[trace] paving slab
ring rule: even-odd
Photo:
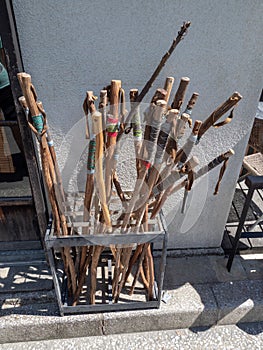
[[[31,264],[16,266],[11,266],[7,269],[2,268],[0,278],[6,288],[4,292],[0,293],[0,308],[1,321],[0,325],[1,343],[51,339],[61,339],[75,337],[86,337],[104,335],[121,334],[129,332],[143,332],[184,328],[207,327],[217,324],[234,324],[240,322],[246,322],[263,321],[263,304],[261,300],[263,293],[262,259],[259,255],[245,259],[241,256],[236,256],[230,274],[226,268],[227,259],[223,255],[195,256],[168,257],[165,276],[164,289],[166,303],[162,301],[159,309],[72,315],[60,317],[56,298],[53,288],[45,290],[46,282],[52,284],[50,273],[46,266],[38,267]],[[8,288],[18,281],[17,286],[22,288],[16,290]],[[33,286],[38,286],[38,290],[29,290]],[[6,283],[10,277],[11,284]],[[27,291],[26,286],[30,287]]]
[[[218,324],[231,324],[262,321],[263,317],[263,285],[262,280],[247,280],[243,281],[227,282],[213,285],[212,287],[218,306],[219,313],[218,316]]]

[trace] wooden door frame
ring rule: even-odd
[[[39,166],[38,159],[31,131],[28,126],[25,114],[19,103],[18,99],[22,94],[20,86],[17,77],[17,73],[24,71],[21,53],[19,43],[16,25],[14,13],[12,4],[12,0],[0,0],[0,33],[5,51],[7,68],[9,73],[10,83],[17,114],[17,119],[21,135],[29,176],[29,178],[36,215],[40,233],[40,238],[42,245],[47,223],[47,217],[48,213],[45,196],[44,195],[44,188],[41,173]]]

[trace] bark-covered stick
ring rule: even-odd
[[[190,26],[191,22],[187,21],[185,22],[184,22],[179,31],[177,36],[173,41],[170,47],[163,57],[150,78],[145,85],[136,99],[137,106],[138,105],[139,105],[152,86],[153,83],[157,77],[169,58],[172,54],[177,46],[183,39],[186,34],[188,29]],[[133,115],[134,109],[136,108],[136,104],[134,104],[126,118],[125,123],[129,124]]]
[[[114,154],[118,132],[119,112],[119,97],[121,86],[121,80],[111,80],[110,107],[110,113],[107,117],[107,134],[106,151],[107,153],[105,161],[105,181],[106,197],[106,201],[108,204],[111,196],[112,186],[112,178],[114,167],[115,162],[114,161]]]
[[[164,90],[168,91],[167,92],[167,93],[164,99],[165,99],[167,103],[167,107],[168,105],[170,96],[172,88],[173,88],[174,81],[174,77],[167,77],[165,81],[164,87]]]
[[[45,133],[46,131],[44,122],[45,122],[44,116],[39,111],[36,101],[37,97],[31,81],[31,76],[26,73],[19,73],[18,78],[21,88],[31,115],[34,131],[40,143],[40,149],[43,172],[48,191],[50,201],[52,210],[55,220],[55,233],[60,236],[60,229],[62,229],[63,236],[68,234],[66,219],[64,213],[58,207],[54,186],[57,186],[57,181],[53,161],[50,152]],[[70,288],[71,285],[73,296],[76,290],[76,275],[73,261],[68,246],[63,249],[64,256],[62,254],[64,260],[65,268],[68,278]]]
[[[199,141],[200,139],[204,134],[211,126],[218,127],[223,125],[226,124],[231,121],[232,117],[232,115],[229,116],[226,120],[221,123],[215,124],[220,118],[232,108],[236,106],[236,105],[242,98],[241,94],[237,92],[234,92],[228,99],[215,110],[212,113],[203,123],[202,126],[199,131],[198,136]]]
[[[195,180],[201,177],[209,172],[216,167],[224,162],[226,163],[231,156],[234,155],[234,152],[231,148],[230,150],[220,155],[206,165],[201,168],[195,173],[194,174],[194,180]],[[169,196],[179,190],[185,187],[187,183],[187,179],[183,179],[179,184],[175,184],[171,186],[168,186],[162,198],[162,199],[161,203],[156,203],[155,207],[154,207],[152,212],[151,219],[155,218],[158,213]],[[216,187],[218,187],[218,185],[221,180],[222,176],[220,177]],[[224,169],[225,171],[225,166]]]

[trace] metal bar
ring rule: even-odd
[[[251,231],[247,232],[243,232],[241,233],[241,237],[239,238],[248,238],[246,239],[253,238],[261,238],[263,237],[263,233],[262,231],[252,232],[254,231]]]
[[[31,205],[33,204],[33,200],[31,196],[27,196],[23,197],[0,197],[0,206],[11,206],[15,205],[18,206]]]
[[[157,233],[134,234],[102,235],[77,236],[76,235],[61,237],[54,237],[46,239],[46,244],[47,248],[71,247],[75,246],[98,245],[108,246],[118,244],[122,245],[131,244],[142,244],[150,242],[158,241],[162,240],[165,234],[161,232]]]
[[[254,191],[254,187],[250,186],[249,189],[244,206],[242,212],[238,227],[236,233],[234,240],[233,247],[228,259],[227,266],[228,271],[230,272],[231,268],[235,255],[237,251],[238,244],[241,237],[242,230],[247,214]]]
[[[108,262],[108,300],[109,304],[112,304],[113,303],[112,296],[113,298],[112,293],[112,261],[109,257]]]
[[[150,301],[146,302],[142,301],[143,302],[135,302],[120,304],[103,304],[87,305],[67,306],[63,306],[63,312],[64,314],[89,313],[101,312],[122,311],[132,310],[157,308],[160,306],[159,305],[158,301]]]
[[[5,120],[0,120],[0,127],[11,127],[15,125],[18,125],[18,122],[15,120],[9,120],[11,121]]]
[[[62,298],[59,283],[56,271],[54,258],[53,253],[51,249],[47,249],[47,255],[50,263],[50,267],[53,279],[54,286],[57,298],[59,310],[61,316],[64,316],[64,311],[63,309]]]
[[[161,209],[159,216],[161,222],[165,233],[163,241],[162,253],[161,257],[160,268],[160,272],[158,282],[158,300],[160,306],[160,303],[162,295],[162,288],[165,274],[166,260],[167,251],[168,239],[168,231],[164,216],[163,212]]]

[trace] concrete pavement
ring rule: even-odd
[[[24,342],[0,345],[0,348],[4,350],[47,350],[51,349],[62,350],[72,349],[77,350],[96,349],[115,350],[121,350],[125,349],[130,350],[161,350],[181,350],[185,349],[194,350],[234,350],[232,349],[245,350],[249,349],[260,350],[263,348],[263,323],[248,323],[250,324],[220,326],[216,326],[209,328],[182,329],[162,331],[145,332],[125,334],[120,334],[104,336],[87,337],[53,340]]]
[[[9,261],[0,263],[0,300],[1,306],[0,343],[24,342],[38,340],[59,339],[131,333],[201,327],[211,327],[215,325],[229,325],[239,323],[263,321],[263,255],[260,251],[247,253],[235,258],[230,274],[225,268],[227,260],[219,249],[218,254],[188,256],[178,253],[168,254],[164,286],[164,290],[167,302],[161,302],[160,309],[102,313],[81,315],[59,316],[57,304],[48,267],[42,256],[26,263]]]

